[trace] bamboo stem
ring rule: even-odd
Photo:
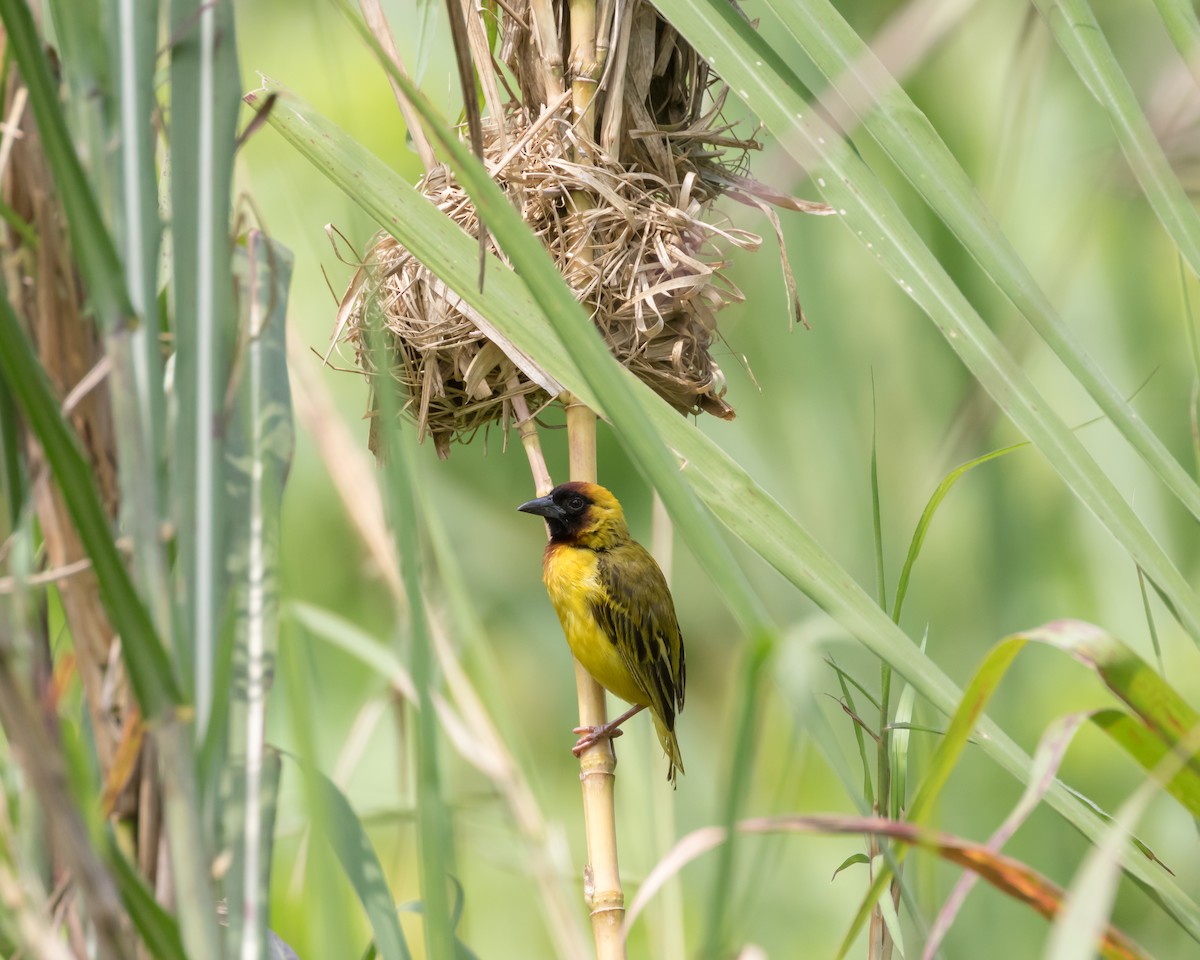
[[[588,140],[595,140],[595,129],[593,105],[598,85],[600,65],[597,59],[596,40],[597,18],[596,0],[569,0],[571,45],[570,68],[573,109],[576,130],[586,135]]]
[[[618,867],[614,790],[616,760],[611,741],[604,738],[585,750],[580,759],[580,765],[588,859],[584,874],[585,896],[589,907],[598,960],[624,960],[626,955],[621,931],[624,918],[624,899]],[[566,411],[571,479],[595,482],[597,478],[596,415],[569,393],[562,396]],[[575,666],[580,726],[599,726],[607,721],[604,688],[576,661]]]
[[[612,55],[611,74],[606,83],[607,92],[600,129],[600,146],[605,152],[615,156],[619,153],[623,134],[624,100],[625,78],[634,17],[632,11],[626,11],[619,25],[616,50]],[[606,62],[604,68],[607,72],[610,65]],[[605,51],[605,62],[609,54]]]
[[[540,497],[549,493],[553,485],[545,460],[536,426],[530,414],[524,395],[514,393],[511,403],[519,435],[527,456],[535,486],[536,495]],[[509,380],[509,388],[516,388],[516,376]]]
[[[605,739],[595,743],[579,757],[588,857],[584,875],[585,897],[589,907],[598,960],[624,960],[626,954],[622,932],[625,910],[618,863],[614,793],[616,759],[611,740]],[[596,50],[596,0],[569,0],[571,89],[576,134],[575,157],[581,160],[580,139],[595,142],[594,102],[599,72]],[[571,394],[561,396],[567,414],[570,479],[597,482],[596,414]],[[605,691],[577,660],[575,666],[580,727],[600,726],[607,721]],[[578,191],[572,197],[584,239],[587,231],[586,211],[593,206],[591,196]],[[587,242],[579,243],[578,254],[589,259],[592,252]]]
[[[596,32],[595,55],[597,76],[602,77],[608,61],[613,36],[614,14],[616,7],[615,0],[598,0],[596,18]]]
[[[529,7],[532,34],[541,57],[547,102],[552,101],[564,92],[563,73],[563,64],[552,0],[530,0]]]

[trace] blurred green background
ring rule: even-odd
[[[699,423],[871,592],[876,592],[869,468],[873,425],[877,433],[887,585],[891,592],[920,511],[942,476],[957,463],[1020,439],[925,317],[837,219],[783,214],[788,254],[812,330],[791,329],[773,232],[758,211],[727,203],[721,213],[765,237],[761,252],[737,255],[732,277],[747,299],[723,312],[721,362],[738,419]],[[1135,406],[1186,467],[1196,469],[1187,408],[1193,379],[1177,254],[1128,174],[1105,118],[1025,4],[955,3],[962,16],[903,81],[958,158],[1071,328]],[[915,572],[902,625],[960,685],[1001,636],[1063,616],[1095,622],[1154,659],[1134,565],[1032,449],[980,467],[956,487],[936,517]],[[568,652],[540,581],[541,526],[514,510],[533,490],[518,441],[495,430],[439,463],[430,444],[412,449],[433,509],[450,532],[487,636],[487,650],[465,649],[463,662],[504,723],[577,883],[585,856],[575,762],[569,751],[576,699]],[[380,678],[291,622],[280,651],[306,669],[279,672],[272,704],[271,742],[298,751],[297,717],[315,731],[319,765],[342,776],[350,800],[368,824],[398,900],[417,899],[411,777],[390,712],[363,713],[389,695]],[[793,631],[764,691],[757,760],[745,814],[857,810],[803,723],[812,690],[856,772],[852,730],[825,654],[875,690],[879,665],[759,559],[729,543],[775,617]],[[264,74],[299,93],[410,179],[420,175],[385,76],[333,7],[319,0],[238,3],[240,57],[247,90]],[[258,207],[266,229],[296,255],[289,321],[302,343],[323,354],[350,268],[341,262],[323,228],[331,223],[361,251],[375,229],[365,215],[270,129],[259,130],[244,149],[238,188]],[[829,877],[861,840],[787,837],[744,841],[739,849],[735,937],[779,957],[832,957],[867,886],[862,865]],[[442,740],[447,795],[454,808],[457,876],[464,892],[460,938],[481,958],[552,956],[536,892],[509,813],[488,782]],[[744,641],[697,563],[682,548],[675,553],[673,588],[688,649],[689,691],[680,736],[688,770],[671,802],[678,835],[717,821],[731,741],[735,679]],[[388,643],[397,630],[388,596],[351,527],[311,439],[301,430],[284,508],[284,598],[328,608]],[[358,955],[369,934],[322,845],[302,843],[306,815],[299,776],[285,764],[271,926],[305,958]],[[1057,411],[1070,423],[1089,421],[1098,411],[879,153],[867,153],[942,261]],[[1030,648],[1018,659],[989,712],[1029,751],[1053,717],[1107,702],[1092,676],[1060,655]],[[1179,123],[1196,91],[1146,1],[1095,6],[1147,112]],[[668,790],[649,724],[637,721],[618,746],[621,860],[629,897],[671,841],[650,822],[651,794]],[[1200,568],[1195,522],[1161,489],[1106,423],[1085,427],[1079,435],[1193,583]],[[1037,956],[1049,927],[1028,909],[981,885],[970,897],[945,945],[945,957]],[[986,839],[1020,795],[1018,782],[969,748],[940,803],[937,826],[973,839]],[[385,2],[401,54],[439,105],[456,103],[442,5]],[[1100,736],[1084,730],[1069,751],[1062,778],[1110,811],[1142,781],[1137,769]],[[1006,849],[1062,884],[1069,884],[1088,846],[1056,814],[1039,810]],[[1188,890],[1200,883],[1196,827],[1172,799],[1158,797],[1138,830]],[[1194,955],[1196,946],[1124,880],[1113,919],[1160,958]],[[623,499],[636,537],[650,540],[650,490],[601,424],[600,479]],[[1200,701],[1198,652],[1154,599],[1168,678],[1194,703]],[[365,385],[358,376],[323,368],[313,352],[305,360],[335,396],[341,414],[365,447]],[[905,870],[929,923],[958,873],[918,853]],[[804,174],[766,138],[751,172],[782,191],[813,198]],[[685,867],[681,891],[687,931],[702,931],[713,858]],[[843,13],[868,40],[903,4],[839,3]],[[633,933],[631,956],[655,956],[653,907]],[[553,476],[565,479],[565,433],[542,431]],[[932,734],[914,733],[914,781],[934,744]],[[918,701],[916,722],[936,727],[945,722]],[[732,98],[727,112],[748,131],[755,123]],[[419,944],[419,920],[404,913],[405,932]]]

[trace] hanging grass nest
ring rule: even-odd
[[[578,97],[562,87],[561,68],[539,56],[527,19],[507,21],[502,55],[522,85],[520,98],[510,94],[502,103],[494,90],[481,126],[484,161],[498,183],[548,250],[617,359],[681,413],[733,418],[721,369],[712,356],[720,308],[744,297],[725,274],[729,249],[757,250],[762,238],[714,216],[713,205],[722,194],[765,208],[764,199],[812,212],[823,206],[779,197],[745,175],[746,155],[757,143],[734,136],[721,114],[728,89],[714,85],[706,63],[646,4],[630,14],[607,72],[599,72],[598,94],[581,120]],[[390,235],[380,233],[361,262],[343,298],[335,338],[352,347],[361,370],[376,376],[365,334],[376,306],[389,339],[390,374],[404,389],[406,413],[416,422],[419,438],[432,435],[440,456],[448,455],[451,441],[466,442],[491,422],[509,426],[515,396],[535,411],[552,399],[553,381],[520,370],[508,345],[486,323]],[[447,166],[437,164],[421,179],[419,190],[472,237],[480,233],[475,208]],[[594,140],[580,129],[598,129]],[[795,301],[785,257],[785,276]],[[527,104],[550,104],[534,112]]]

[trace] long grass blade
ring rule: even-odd
[[[855,737],[862,774],[862,795],[869,810],[875,807],[875,792],[871,773],[872,767],[869,758],[863,726],[856,718],[860,717],[848,684],[846,674],[835,667],[843,696],[842,707],[851,714],[853,732]]]
[[[893,620],[899,623],[913,569],[919,556],[933,518],[941,504],[956,482],[972,469],[1028,445],[1023,442],[995,450],[966,462],[953,469],[941,480],[925,507],[914,531],[898,582],[892,615]]]
[[[735,737],[727,764],[728,787],[720,809],[727,840],[720,847],[716,872],[709,895],[708,919],[702,956],[715,960],[729,954],[729,927],[735,870],[735,845],[729,841],[733,827],[749,790],[756,754],[756,735],[761,679],[773,653],[774,637],[764,634],[752,638],[742,664],[742,674],[738,686],[739,713],[735,725]]]
[[[1192,450],[1197,476],[1200,476],[1200,333],[1197,329],[1196,317],[1192,305],[1189,279],[1181,258],[1180,263],[1180,272],[1183,307],[1183,320],[1185,336],[1192,365],[1192,391],[1188,408],[1191,430]]]
[[[890,816],[895,819],[901,819],[907,811],[907,788],[909,769],[909,753],[913,715],[916,699],[916,689],[910,684],[906,684],[901,692],[892,723],[893,727],[888,740],[891,768],[890,795],[887,800]],[[928,634],[922,640],[921,649],[924,653]]]
[[[1089,4],[1083,0],[1034,0],[1049,25],[1058,44],[1085,85],[1108,115],[1118,141],[1132,170],[1155,213],[1193,272],[1200,276],[1200,217],[1172,169],[1129,82],[1117,61]]]
[[[1183,59],[1192,71],[1194,77],[1200,76],[1196,62],[1197,51],[1200,51],[1200,21],[1190,0],[1155,0],[1155,4],[1171,39]]]
[[[323,795],[324,812],[327,818],[328,840],[367,914],[373,934],[375,947],[382,960],[412,960],[402,930],[382,866],[358,818],[343,794],[334,783],[314,769],[310,774],[316,777]],[[439,956],[454,956],[450,953]]]
[[[1200,644],[1200,599],[1096,462],[1036,389],[936,259],[881,182],[860,157],[799,95],[800,83],[765,38],[753,31],[731,6],[718,0],[661,0],[660,9],[698,50],[704,53],[798,162],[823,170],[816,182],[824,197],[863,244],[868,244],[882,266],[929,316],[977,380],[1019,428],[1034,443],[1078,498],[1132,555],[1157,585],[1169,596],[1185,628]]]
[[[298,601],[292,601],[284,608],[284,615],[294,619],[314,635],[321,638],[357,659],[386,681],[409,700],[416,700],[416,689],[411,676],[394,649],[383,645],[355,624],[327,610]]]
[[[25,498],[25,477],[21,454],[21,447],[16,404],[6,382],[0,382],[0,493],[4,498],[5,515],[10,530],[15,529]]]
[[[131,300],[115,245],[102,217],[100,205],[72,143],[50,71],[26,4],[16,0],[0,5],[37,120],[44,150],[66,213],[74,254],[108,347],[124,509],[123,521],[134,538],[138,579],[145,588],[156,628],[164,641],[170,643],[172,621],[164,551],[160,543],[159,488],[162,395],[157,322],[149,322],[156,314],[157,181],[154,172],[151,114],[155,24],[141,24],[141,36],[130,39],[136,48],[120,50],[131,59],[121,67],[135,72],[121,88],[120,105],[140,112],[141,126],[124,131],[133,140],[123,145],[123,156],[141,155],[143,168],[135,195],[123,189],[119,198],[137,218],[138,250],[126,249],[126,267],[137,261],[145,272],[141,304]],[[108,135],[100,125],[110,82],[104,48],[92,41],[99,30],[99,5],[56,9],[56,20],[66,28],[64,54],[71,55],[66,69],[80,94],[72,99],[82,102],[93,177],[102,185],[108,183],[106,156]],[[127,234],[134,222],[126,219]]]
[[[62,109],[92,190],[100,202],[101,209],[107,209],[107,199],[112,193],[111,165],[107,163],[109,126],[108,119],[113,98],[110,53],[105,44],[96,42],[103,34],[101,4],[96,0],[47,0],[48,22],[43,23],[45,32],[53,36],[57,55],[57,72],[63,88]]]
[[[117,847],[115,841],[110,840],[106,861],[131,919],[150,954],[157,960],[183,960],[187,958],[176,922],[154,899],[135,869]]]
[[[148,451],[163,450],[163,397],[161,351],[157,333],[157,274],[161,224],[158,212],[158,179],[155,161],[154,80],[160,0],[117,0],[109,6],[109,32],[115,48],[112,60],[117,66],[116,78],[119,140],[118,153],[119,174],[117,178],[118,244],[131,306],[142,321],[134,335],[135,374]]]
[[[770,0],[769,4],[841,98],[856,106],[860,121],[985,270],[1165,484],[1196,517],[1200,518],[1200,488],[1130,405],[1067,326],[982,201],[965,171],[925,116],[828,0],[794,3],[783,0]]]

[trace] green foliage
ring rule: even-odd
[[[951,713],[961,696],[936,665],[924,655],[781,507],[707,437],[682,420],[608,358],[597,354],[601,345],[589,329],[552,318],[570,315],[557,282],[529,286],[534,305],[531,312],[513,277],[489,262],[485,287],[495,298],[482,297],[476,289],[472,240],[441,221],[432,207],[423,208],[413,197],[407,217],[381,216],[378,222],[415,251],[429,248],[430,237],[437,237],[438,256],[428,264],[459,294],[478,307],[507,337],[561,383],[609,416],[619,437],[642,436],[651,426],[658,434],[656,449],[674,450],[687,466],[683,472],[663,474],[674,489],[685,479],[721,522],[822,606],[914,686],[918,694],[940,709]],[[405,190],[399,179],[368,158],[309,107],[286,95],[274,100],[270,121],[302,143],[302,150],[344,190],[374,213],[376,197]],[[537,248],[512,221],[509,208],[479,180],[473,186],[490,199],[482,208],[498,241],[523,268],[522,278],[544,273]],[[1169,877],[1148,870],[1139,855],[1129,854],[1124,865],[1137,879],[1154,887],[1180,924],[1200,936],[1200,912]],[[1014,774],[1027,778],[1030,760],[1005,733],[984,718],[982,747]],[[1048,792],[1047,800],[1088,836],[1100,837],[1103,822],[1057,784]],[[1042,409],[1026,408],[1038,420],[1037,431],[1049,431],[1073,450],[1083,451],[1067,427],[1060,437],[1055,416]],[[692,526],[686,513],[676,517],[682,533],[704,537],[696,542],[711,543],[703,527]],[[475,162],[460,145],[454,153],[464,177],[475,169]],[[1002,349],[975,345],[990,362],[1010,363]],[[660,462],[660,455],[642,457],[642,447],[629,442],[644,470]],[[1095,465],[1085,468],[1090,483],[1111,484]],[[1117,514],[1131,516],[1121,497],[1103,498]],[[741,598],[736,579],[717,581],[730,596]],[[1181,599],[1192,593],[1174,572],[1167,578],[1179,586]],[[627,391],[639,398],[633,406],[613,400]],[[896,256],[907,256],[920,245],[909,247],[897,241]],[[358,162],[343,167],[332,158],[353,155]],[[744,614],[748,606],[737,598],[731,606]],[[594,387],[605,368],[603,393]],[[1147,546],[1152,542],[1139,533],[1133,538]],[[880,193],[879,202],[887,206],[893,202]],[[256,93],[251,104],[265,102]]]
[[[393,898],[389,891],[386,876],[370,842],[350,804],[334,784],[318,772],[313,772],[323,794],[323,809],[329,841],[361,902],[371,924],[374,948],[383,960],[408,960],[411,956],[398,920]]]
[[[915,845],[980,873],[1019,905],[1012,914],[954,897],[932,926],[951,954],[982,941],[1033,956],[1047,934],[1033,912],[1057,916],[1046,957],[1142,955],[1112,925],[1127,926],[1160,955],[1183,955],[1200,937],[1192,864],[1179,842],[1200,812],[1194,643],[1200,639],[1194,536],[1200,489],[1176,457],[1200,451],[1181,414],[1200,369],[1192,311],[1165,297],[1161,262],[1200,268],[1200,223],[1152,111],[1148,67],[1120,27],[1153,14],[1043,2],[1044,23],[978,5],[919,64],[899,64],[873,22],[895,6],[766,0],[757,31],[725,0],[661,0],[661,9],[731,87],[728,118],[762,120],[769,152],[752,172],[791,193],[777,158],[801,165],[839,216],[784,226],[814,332],[786,340],[764,267],[736,266],[748,303],[722,334],[755,367],[762,390],[723,357],[741,419],[733,426],[688,423],[612,360],[536,238],[447,121],[460,108],[437,100],[444,64],[430,51],[438,7],[422,0],[397,40],[425,95],[393,71],[505,255],[479,264],[478,245],[414,189],[406,155],[373,38],[319,4],[307,17],[271,16],[283,7],[173,1],[161,37],[157,4],[51,2],[47,37],[18,0],[0,0],[12,54],[26,78],[92,312],[106,336],[123,498],[116,523],[103,512],[84,458],[16,315],[0,302],[0,521],[26,534],[2,550],[0,627],[40,623],[56,666],[75,642],[58,598],[69,585],[37,578],[22,422],[40,442],[81,535],[159,755],[178,909],[168,916],[105,830],[90,839],[151,955],[288,955],[269,923],[305,957],[358,951],[395,960],[411,956],[403,927],[419,924],[430,956],[480,955],[519,923],[532,954],[580,955],[578,789],[567,748],[569,664],[537,582],[537,540],[507,514],[528,492],[520,456],[457,449],[451,463],[426,467],[395,415],[404,399],[381,390],[387,464],[367,490],[338,475],[360,445],[337,448],[316,409],[333,390],[339,431],[362,411],[362,386],[293,351],[305,376],[294,478],[285,314],[300,342],[321,343],[333,319],[318,261],[335,289],[346,274],[318,233],[330,219],[355,248],[374,226],[390,232],[513,345],[525,373],[575,394],[604,415],[602,471],[640,523],[639,482],[659,491],[687,548],[675,576],[692,677],[681,731],[692,762],[674,802],[680,823],[706,831],[675,861],[644,849],[624,861],[628,880],[680,872],[682,928],[665,937],[652,913],[630,929],[631,955],[660,942],[715,957],[754,941],[774,955],[852,953],[872,909],[913,956],[946,892]],[[266,68],[321,107],[268,84],[246,98],[287,139],[248,137],[244,184],[297,259],[253,230],[233,201],[239,73]],[[17,789],[12,752],[0,748],[0,775],[16,829],[0,820],[0,866],[46,867],[43,812]],[[632,788],[648,776],[634,730],[618,745],[621,852],[642,841],[664,802]],[[1023,106],[1003,83],[1010,44],[1057,40],[1047,86]],[[1144,34],[1146,49],[1193,52],[1200,30],[1190,4],[1157,0],[1166,34]],[[280,617],[297,627],[280,653],[290,723],[267,707]],[[0,669],[33,693],[37,651],[22,638]],[[395,729],[358,724],[383,680],[395,698]],[[74,771],[96,763],[87,723],[66,724]],[[31,251],[43,242],[7,203],[0,216]],[[822,847],[776,842],[777,833],[813,831],[843,837]],[[1043,161],[1091,157],[1104,143],[1103,175]],[[1138,406],[1117,388],[1162,365]],[[1080,229],[1067,199],[1076,179],[1086,187],[1087,225]],[[300,776],[279,784],[277,746],[298,755]],[[1060,655],[1020,654],[1033,639],[1087,665],[1087,680]],[[990,96],[1009,105],[1012,130],[997,135]],[[1070,430],[1096,406],[1113,429]],[[1126,902],[1135,883],[1157,904],[1135,915]],[[228,934],[216,931],[215,893],[230,899]],[[24,933],[5,916],[0,944],[18,950]],[[161,331],[170,333],[172,389],[164,387]],[[47,68],[45,40],[59,47],[62,87]],[[78,708],[69,693],[42,700],[64,713]],[[844,803],[859,817],[805,816]],[[541,431],[554,470],[560,451],[553,431]],[[1041,875],[1076,875],[1066,895]],[[873,805],[901,823],[868,823]],[[989,179],[1020,185],[1007,201]],[[898,916],[887,884],[902,876]],[[1042,457],[1000,458],[1027,444]]]

